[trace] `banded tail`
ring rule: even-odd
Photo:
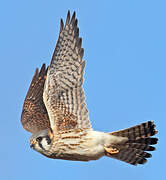
[[[156,148],[150,145],[158,144],[157,143],[158,139],[154,137],[150,137],[153,136],[158,133],[157,132],[155,129],[155,125],[153,121],[149,121],[139,125],[126,129],[110,133],[112,135],[118,136],[121,137],[126,137],[129,139],[124,143],[115,144],[114,149],[115,153],[109,154],[106,150],[106,155],[120,160],[131,164],[133,165],[142,164],[146,163],[148,158],[152,157],[152,155],[145,151],[154,151],[155,149]]]

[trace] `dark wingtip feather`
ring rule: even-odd
[[[81,48],[79,53],[82,60],[84,54],[84,50],[85,49]]]
[[[78,20],[76,18],[74,26],[77,27],[78,23]]]
[[[49,66],[48,66],[46,70],[46,74],[47,73]]]
[[[77,26],[75,29],[75,36],[77,36],[78,38],[79,34],[79,28]]]
[[[34,74],[35,77],[39,72],[39,69],[37,67]]]
[[[45,72],[45,68],[46,66],[44,62],[40,70],[39,75],[39,76],[43,74]]]
[[[82,44],[82,38],[78,38],[78,42],[77,40],[78,44],[77,45],[79,49],[81,48]]]
[[[75,10],[74,12],[71,19],[71,24],[75,24],[73,23],[77,20],[75,20],[76,15]]]
[[[29,89],[32,85],[33,87],[33,85],[38,77],[39,75],[39,69],[37,67],[36,69],[32,79]]]
[[[68,25],[70,21],[70,11],[69,9],[67,15],[65,25]]]
[[[64,27],[64,24],[62,18],[60,21],[60,31],[61,33]]]

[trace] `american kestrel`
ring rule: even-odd
[[[40,71],[37,68],[34,75],[24,102],[21,118],[22,125],[25,129],[33,134],[30,139],[30,147],[44,155],[50,158],[81,161],[97,160],[103,156],[107,156],[113,158],[135,165],[140,164],[144,164],[152,155],[146,151],[153,151],[156,149],[152,145],[157,143],[158,138],[150,137],[157,133],[153,121],[149,121],[133,127],[119,131],[106,133],[93,130],[90,123],[88,112],[85,101],[84,91],[82,87],[85,62],[83,59],[84,50],[82,47],[82,40],[79,36],[79,29],[77,25],[78,21],[75,17],[75,11],[73,14],[71,19],[69,10],[68,12],[65,24],[65,26],[61,18],[59,37],[51,61],[50,65],[47,69],[44,63]]]

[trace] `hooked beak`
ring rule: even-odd
[[[33,148],[34,150],[34,144],[32,144],[31,143],[30,148]]]
[[[30,139],[30,143],[28,144],[30,144],[30,148],[33,148],[34,150],[35,145],[35,141]]]

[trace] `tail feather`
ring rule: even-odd
[[[154,136],[157,132],[155,129],[155,125],[153,121],[149,121],[127,129],[110,133],[112,135],[118,136],[121,137],[126,137],[129,139],[125,142],[119,143],[120,144],[115,144],[114,147],[118,149],[119,152],[115,154],[110,154],[111,157],[115,158],[128,163],[133,164],[131,165],[143,164],[147,162],[147,159],[145,158],[149,158],[153,156],[152,155],[145,151],[154,151],[155,149],[156,148],[150,145],[158,144],[157,143],[158,139],[150,136]]]
[[[151,138],[147,137],[149,138],[142,138],[135,140],[129,140],[130,143],[134,142],[137,143],[148,144],[152,145],[157,144],[158,138],[154,138],[150,137]]]
[[[149,121],[147,122],[146,122],[136,126],[133,126],[133,127],[118,131],[110,133],[112,134],[112,135],[124,137],[128,137],[130,139],[136,139],[134,140],[138,139],[152,136],[156,134],[158,132],[155,129],[155,125],[153,121]]]
[[[150,158],[151,156],[151,154],[139,149],[131,148],[122,148],[119,153],[120,154],[114,154],[114,156],[113,157],[122,161],[129,163],[133,165],[140,164],[145,164],[143,163],[147,162],[146,158]]]
[[[154,151],[155,149],[155,147],[145,144],[133,143],[126,143],[125,147],[139,149],[146,151]]]

